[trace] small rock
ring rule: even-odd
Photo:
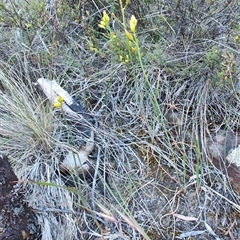
[[[239,194],[240,194],[240,135],[235,133],[229,132],[231,133],[219,133],[213,137],[208,138],[206,142],[206,148],[211,158],[213,164],[219,169],[229,176],[233,189]]]
[[[182,114],[178,112],[173,110],[174,109],[170,109],[165,115],[165,117],[168,123],[176,126],[180,126],[183,125],[183,116]]]

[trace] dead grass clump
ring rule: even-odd
[[[121,8],[113,12],[120,4],[90,2],[95,7],[83,6],[84,12],[79,13],[79,6],[84,3],[80,1],[68,1],[65,6],[63,1],[53,1],[52,12],[45,8],[37,20],[32,19],[39,11],[29,17],[24,9],[22,18],[2,8],[0,16],[9,16],[5,18],[6,25],[0,27],[2,31],[0,47],[1,57],[0,70],[0,151],[9,155],[18,176],[24,182],[26,202],[38,213],[39,221],[42,227],[42,239],[186,239],[190,237],[212,239],[236,239],[240,235],[239,222],[239,197],[231,188],[228,177],[214,167],[207,153],[206,138],[217,131],[238,131],[239,94],[237,89],[239,68],[239,43],[236,38],[239,34],[239,6],[238,2],[185,1],[172,2],[164,1],[141,1],[138,6],[139,12],[131,7],[139,1],[130,2],[126,9],[126,25],[122,26]],[[32,85],[40,77],[55,79],[72,95],[97,119],[98,125],[93,128],[95,135],[95,147],[89,162],[94,170],[92,181],[88,182],[74,176],[73,187],[66,187],[61,177],[57,174],[59,163],[69,149],[71,143],[69,129],[61,116]],[[138,41],[140,54],[136,54],[132,62],[128,51],[124,27],[129,30],[129,19],[133,13],[137,18],[137,32],[131,32],[133,38],[132,45]],[[104,9],[111,17],[109,25],[119,39],[112,42],[106,36],[107,32],[98,27]],[[124,63],[119,57],[118,47],[109,44],[121,43],[124,51]],[[11,12],[19,5],[12,5]]]

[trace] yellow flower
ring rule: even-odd
[[[136,52],[136,47],[131,47],[131,51],[134,52]]]
[[[63,103],[65,101],[63,96],[58,95],[57,98],[56,98],[58,102]]]
[[[105,10],[103,13],[103,16],[101,20],[99,25],[97,25],[101,28],[105,29],[108,24],[109,24],[110,20],[110,18],[106,12]]]
[[[102,20],[98,26],[101,28],[105,29],[105,27],[106,27],[104,22]]]
[[[52,105],[56,108],[61,108],[62,107],[62,103],[58,102],[56,102]]]
[[[106,12],[106,11],[103,12],[103,16],[102,20],[107,24],[109,23],[110,19],[110,18]]]
[[[89,48],[91,51],[98,52],[98,49],[94,47],[94,44],[90,42],[89,44]]]
[[[25,25],[27,29],[28,27],[28,29],[32,27],[32,24],[31,23],[26,23]]]
[[[61,108],[65,100],[64,101],[64,97],[59,95],[60,96],[57,96],[53,105],[53,106],[57,108]]]
[[[128,63],[129,61],[129,56],[127,55],[126,54],[125,63]]]
[[[129,31],[125,30],[125,33],[129,40],[132,41],[133,41],[133,37],[131,33]]]
[[[127,64],[129,61],[129,55],[128,54],[124,57],[121,55],[119,55],[119,58],[120,62],[125,63],[123,64]]]
[[[235,37],[235,41],[238,42],[239,40],[239,36],[237,34]]]
[[[137,21],[137,20],[134,15],[132,15],[130,21],[130,30],[134,33],[136,29]]]

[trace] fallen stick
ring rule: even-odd
[[[70,94],[61,87],[55,80],[51,80],[43,78],[37,79],[37,83],[41,88],[50,102],[54,105],[58,98],[61,98],[62,100],[61,106],[64,113],[72,119],[74,123],[79,122],[84,119],[92,123],[94,121],[90,114],[88,114],[84,108],[72,98]],[[89,154],[93,151],[94,147],[94,134],[91,128],[89,139],[85,146],[79,146],[79,150],[75,151],[69,151],[60,165],[60,170],[63,172],[70,171],[74,169],[78,170],[79,173],[84,173],[82,172],[87,171],[91,168],[88,163],[88,158]]]

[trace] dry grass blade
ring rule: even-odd
[[[10,0],[0,4],[0,140],[0,151],[9,155],[15,171],[22,181],[27,203],[38,211],[38,217],[43,231],[42,239],[90,239],[182,239],[194,237],[198,239],[236,239],[240,236],[239,195],[231,188],[231,179],[224,173],[224,169],[216,169],[208,150],[208,139],[213,138],[217,131],[239,133],[239,85],[240,60],[239,1],[168,1],[164,0],[142,1],[86,1]],[[73,171],[68,177],[73,187],[66,187],[58,172],[60,164],[71,148],[78,152],[79,143],[86,142],[88,138],[64,117],[61,111],[54,109],[43,94],[31,84],[40,78],[54,79],[92,115],[98,124],[92,126],[95,147],[86,161],[92,170],[90,179]],[[130,28],[130,19],[136,19],[136,28]],[[99,27],[104,15],[106,28]]]

